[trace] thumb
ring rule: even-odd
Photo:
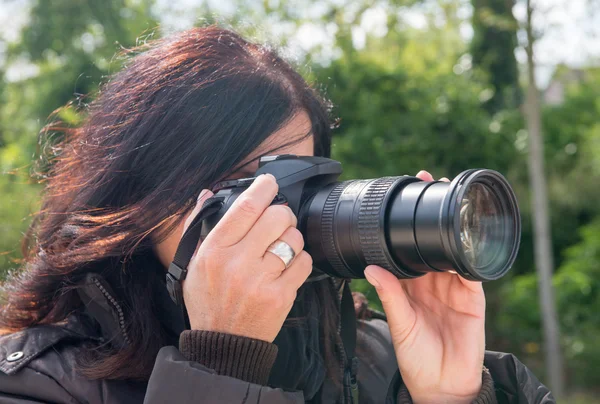
[[[369,283],[374,286],[381,301],[388,320],[393,341],[396,346],[405,340],[413,329],[416,322],[416,314],[410,303],[409,298],[405,291],[401,282],[398,278],[390,272],[378,266],[373,265],[366,268],[364,272],[366,278]]]

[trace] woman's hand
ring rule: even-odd
[[[365,271],[366,278],[376,289],[387,315],[399,367],[403,380],[415,403],[469,403],[477,396],[481,388],[485,342],[484,324],[485,314],[485,298],[481,283],[469,281],[453,273],[429,273],[417,279],[399,280],[391,273],[377,266],[370,266]],[[429,173],[422,171],[416,176],[425,181],[434,181]]]
[[[272,342],[280,330],[293,304],[298,289],[312,272],[312,260],[309,254],[303,250],[304,242],[301,233],[296,229],[297,219],[290,208],[282,205],[270,206],[278,191],[278,186],[273,175],[260,175],[247,190],[242,193],[198,248],[188,267],[188,274],[183,284],[184,298],[192,329],[212,331],[242,336]],[[295,259],[287,269],[280,258],[267,250],[271,243],[279,239],[286,242],[296,253]],[[200,197],[197,205],[186,221],[186,229],[200,210],[203,203],[212,195],[208,190]]]

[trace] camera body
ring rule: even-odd
[[[341,162],[326,158],[310,156],[287,155],[267,156],[259,158],[259,167],[255,174],[255,177],[224,181],[220,182],[213,187],[214,197],[222,199],[224,209],[220,215],[216,215],[218,221],[235,200],[254,180],[258,175],[269,173],[275,177],[279,186],[279,192],[273,204],[287,203],[294,213],[298,216],[303,201],[312,193],[336,181],[342,172]],[[211,219],[215,225],[217,222]]]
[[[319,262],[315,257],[320,255],[316,249],[311,249],[306,237],[307,216],[305,214],[307,203],[316,193],[330,185],[335,184],[342,172],[342,167],[340,162],[328,158],[312,156],[300,156],[285,154],[286,155],[266,156],[259,158],[259,167],[255,174],[255,177],[221,181],[213,187],[214,197],[222,202],[222,207],[220,211],[205,220],[203,224],[202,235],[203,239],[210,232],[244,190],[248,188],[257,176],[269,173],[275,177],[279,187],[278,193],[272,204],[287,204],[298,218],[298,227],[305,238],[305,248],[313,257],[315,264],[314,276],[322,274],[317,266]],[[320,266],[328,266],[327,259],[320,259]]]

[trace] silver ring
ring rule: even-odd
[[[295,253],[293,249],[285,241],[277,240],[268,247],[267,251],[272,253],[282,260],[284,264],[286,269],[287,269],[295,257]]]

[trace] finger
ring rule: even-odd
[[[290,266],[282,272],[281,276],[276,281],[276,283],[285,288],[290,288],[295,291],[297,291],[311,274],[312,270],[312,257],[306,251],[301,250]]]
[[[271,243],[278,239],[290,227],[294,228],[297,224],[297,218],[288,206],[280,205],[276,205],[267,207],[256,223],[244,238],[243,242],[247,242],[252,245],[252,248],[256,249],[258,256],[262,256]],[[300,249],[294,249],[297,253]]]
[[[278,186],[274,177],[271,174],[259,175],[250,186],[235,201],[208,236],[206,241],[210,240],[218,244],[223,247],[227,247],[235,244],[242,240],[258,220],[264,211],[272,202],[278,191]]]
[[[433,276],[427,278],[433,281],[441,279],[446,279],[446,281],[451,281],[458,280],[459,284],[465,287],[471,291],[479,293],[483,291],[482,282],[478,281],[471,281],[461,276],[457,271],[453,270],[448,270],[438,274],[432,274]],[[437,291],[438,295],[440,295],[441,291]],[[447,285],[442,287],[447,289]],[[422,277],[421,279],[427,277]]]
[[[422,170],[417,173],[416,177],[424,181],[430,182],[428,181],[434,181],[433,177],[432,176],[429,172]]]
[[[446,177],[444,177],[440,179],[440,181],[445,182],[450,182],[450,180]]]
[[[463,285],[468,289],[471,291],[479,293],[483,290],[482,282],[476,281],[471,281],[464,278],[460,276],[458,276],[458,278],[462,285]]]
[[[370,284],[374,286],[381,301],[387,317],[394,343],[400,344],[407,339],[413,329],[416,322],[416,314],[410,303],[409,299],[400,281],[390,272],[378,266],[372,265],[365,269],[364,273],[367,280]]]
[[[485,316],[485,298],[481,284],[481,282],[468,281],[460,276],[447,271],[438,273],[429,273],[421,278],[428,278],[428,289],[432,291],[439,301],[444,303],[444,307],[439,307],[435,310],[431,305],[428,309],[441,315],[449,308],[458,313],[481,317]]]
[[[294,227],[289,227],[284,233],[279,236],[276,240],[282,241],[289,245],[294,252],[294,258],[292,263],[302,250],[304,245],[304,241],[301,232]],[[264,268],[273,269],[277,274],[278,277],[285,268],[285,264],[282,259],[274,253],[269,251],[265,251],[270,246],[266,246],[263,253],[263,258]]]

